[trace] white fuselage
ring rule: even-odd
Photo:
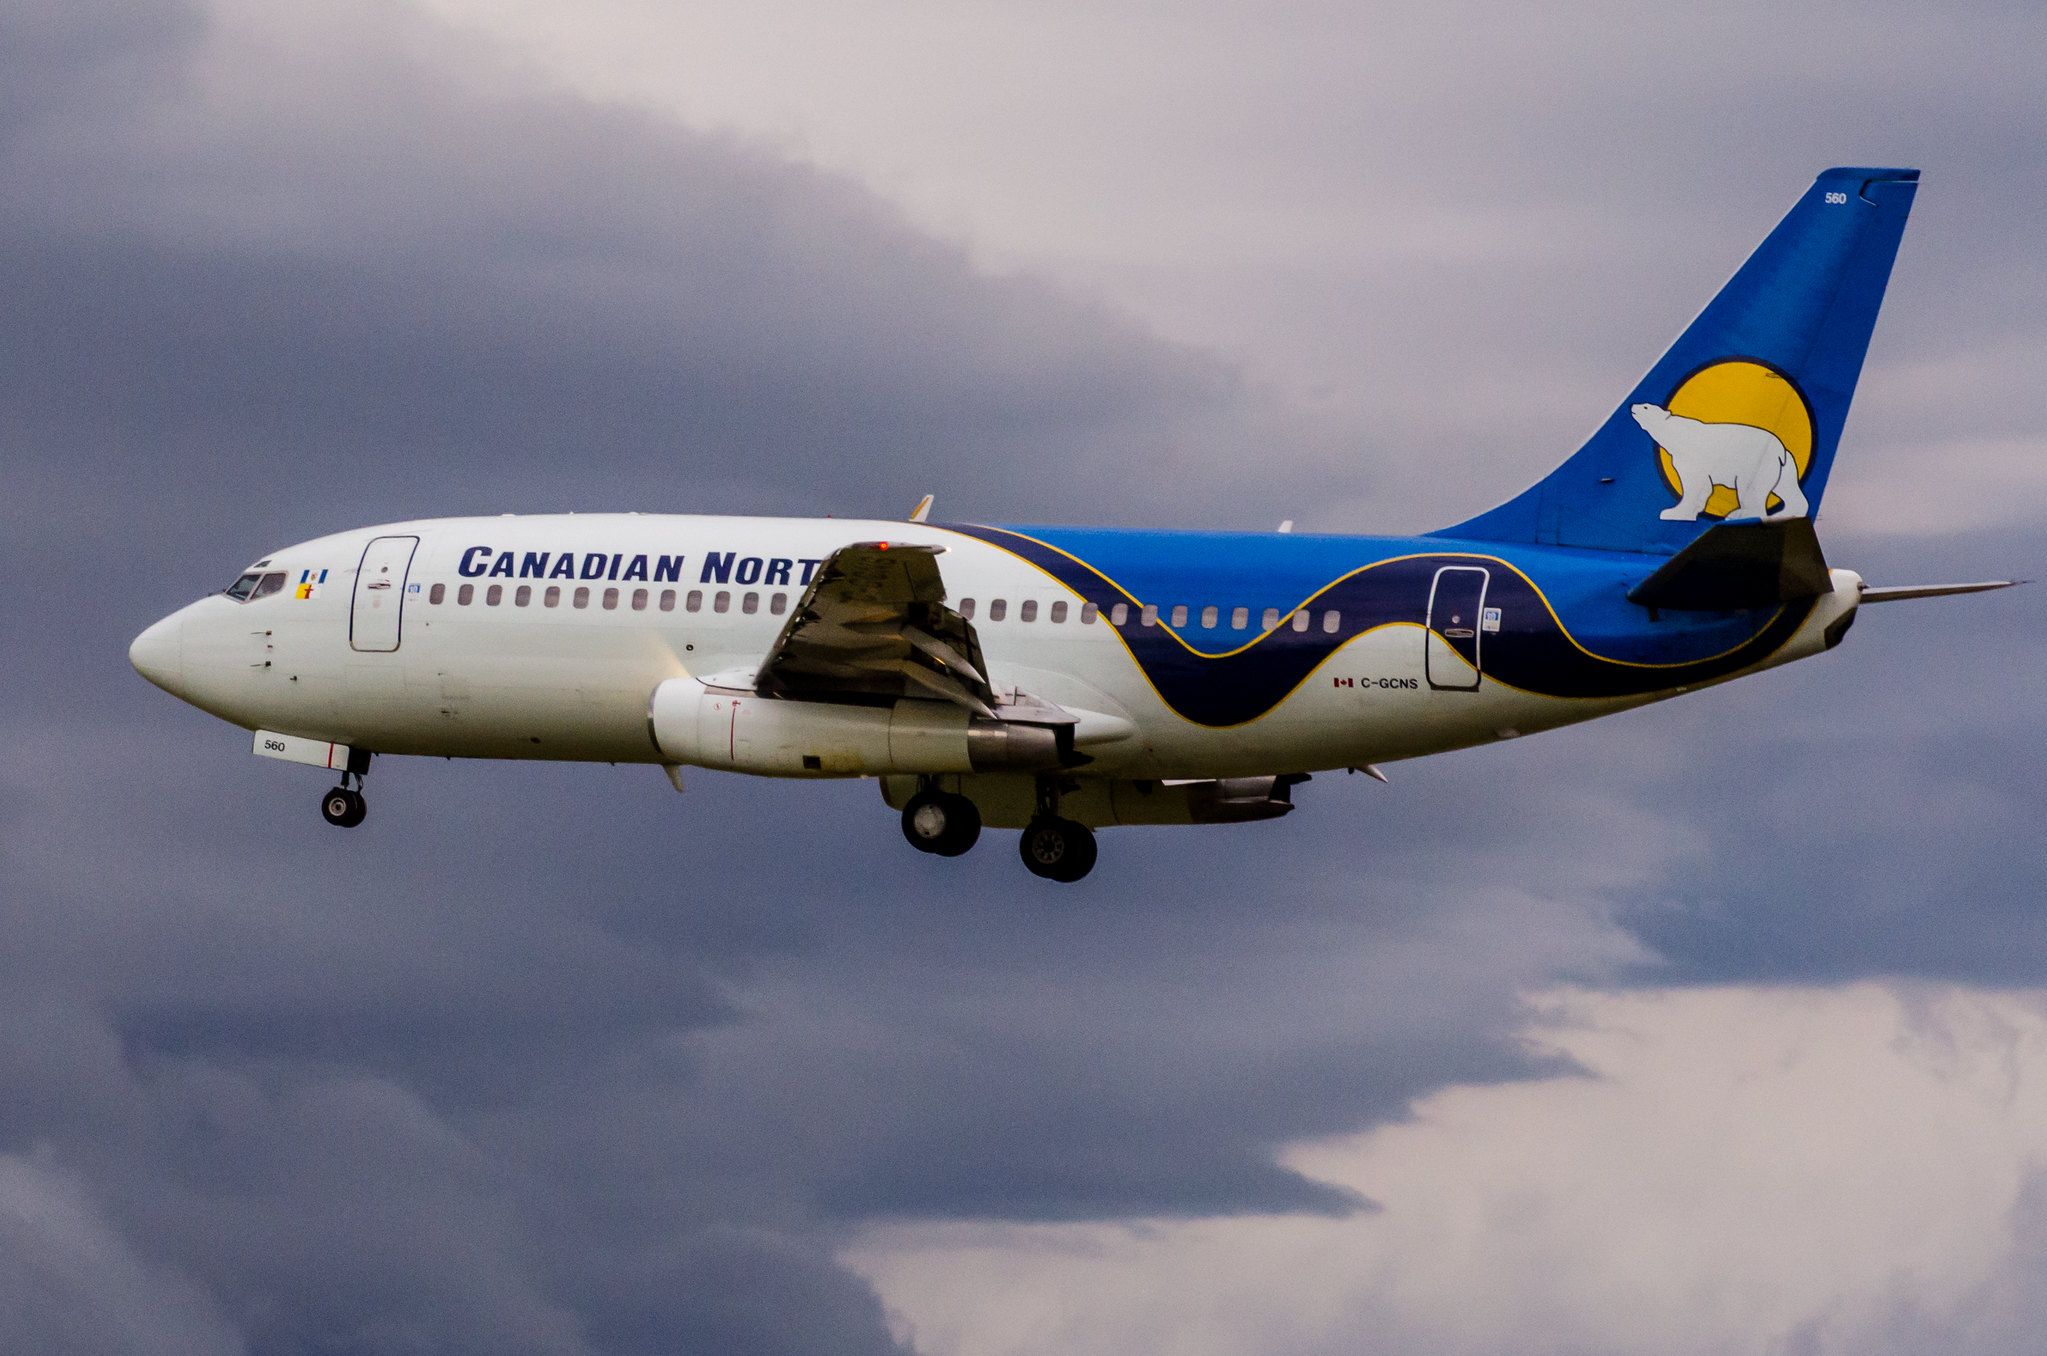
[[[773,645],[816,564],[847,543],[878,540],[937,545],[952,606],[973,600],[973,618],[994,687],[1129,723],[1135,735],[1096,747],[1087,774],[1120,778],[1223,777],[1343,768],[1462,747],[1591,718],[1681,691],[1605,699],[1544,697],[1489,680],[1473,690],[1437,691],[1423,680],[1425,647],[1443,643],[1418,625],[1387,625],[1350,639],[1264,716],[1222,729],[1184,719],[1162,700],[1113,627],[1083,616],[1077,597],[1058,580],[1011,552],[939,526],[887,521],[603,514],[424,520],[336,534],[278,552],[253,568],[287,575],[283,590],[245,602],[213,595],[167,618],[136,643],[137,667],[178,695],[232,723],[392,754],[663,763],[648,730],[649,693],[664,680],[687,676],[744,687]],[[376,591],[356,575],[373,540],[417,537],[408,562]],[[1817,652],[1824,627],[1854,605],[1854,587],[1839,589],[1770,663]],[[1225,649],[1258,639],[1256,609],[1246,631],[1219,630],[1204,646]],[[531,553],[554,575],[519,574]],[[1271,598],[1283,613],[1303,600]],[[1185,599],[1198,617],[1205,599]]]

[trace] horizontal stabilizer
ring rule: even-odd
[[[2030,581],[2022,580],[2003,580],[1941,585],[1875,587],[1863,586],[1860,601],[1865,604],[1901,600],[1959,595],[1996,590],[2015,586]]]
[[[1771,521],[1722,524],[1710,528],[1628,592],[1629,600],[1649,608],[1684,610],[1726,610],[1771,607],[1828,593],[1832,586],[1828,567],[1809,518],[1791,518]]]

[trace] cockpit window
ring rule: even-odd
[[[240,576],[225,592],[228,597],[239,602],[253,601],[277,592],[283,588],[287,577],[287,572],[262,573],[251,571]]]

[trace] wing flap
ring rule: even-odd
[[[985,675],[986,666],[972,625],[945,604],[946,592],[937,562],[942,546],[867,542],[840,547],[819,568],[758,672],[755,689],[763,695],[818,700],[881,700],[912,697],[948,700],[980,715],[992,717],[999,702]]]

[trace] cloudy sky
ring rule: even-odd
[[[2047,590],[1880,609],[1823,659],[1589,727],[1394,769],[1392,786],[1320,776],[1282,823],[1112,834],[1087,886],[1054,896],[997,847],[945,865],[911,855],[870,785],[792,787],[700,774],[681,799],[650,769],[383,764],[366,827],[339,835],[316,818],[320,778],[247,757],[245,737],[147,687],[124,662],[130,636],[272,547],[360,523],[439,513],[582,509],[899,513],[927,490],[960,519],[1406,531],[1456,521],[1528,483],[1573,447],[1824,165],[1914,164],[1926,174],[1822,524],[1830,556],[1882,583],[2043,572],[2047,499],[2047,81],[2038,6],[1327,4],[514,0],[30,0],[0,9],[0,421],[9,678],[0,714],[0,1350],[94,1353],[731,1353],[2009,1351],[2047,1321],[2047,850],[2039,833]]]

